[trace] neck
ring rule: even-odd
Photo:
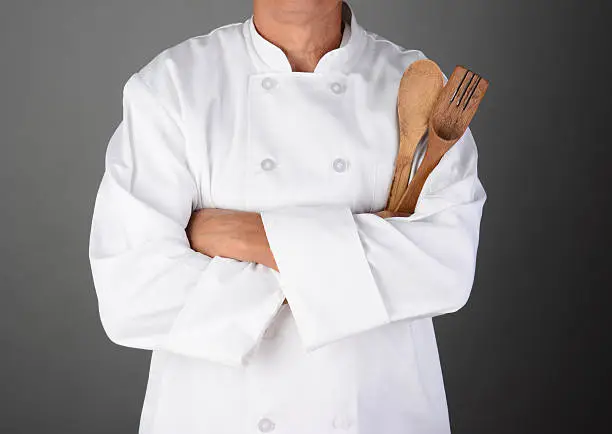
[[[270,6],[268,0],[254,0],[253,11],[253,22],[258,32],[266,39],[278,47],[285,53],[294,72],[313,72],[318,62],[324,54],[340,46],[344,24],[342,20],[342,3],[338,2],[327,8],[323,8],[319,5],[303,6],[298,10],[290,4],[285,7],[281,6]]]

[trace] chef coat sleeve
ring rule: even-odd
[[[241,365],[255,347],[284,299],[276,276],[269,268],[259,264],[222,257],[210,257],[191,249],[185,229],[198,200],[198,188],[189,165],[180,117],[137,72],[126,83],[123,90],[123,118],[110,140],[106,151],[105,168],[95,201],[89,243],[89,256],[102,325],[109,338],[119,345],[151,350],[161,349],[232,365]]]
[[[413,214],[407,217],[380,217],[373,213],[352,213],[350,207],[342,205],[296,206],[271,209],[260,212],[270,246],[279,270],[283,290],[291,307],[305,349],[309,351],[340,339],[395,321],[434,316],[454,312],[464,306],[470,294],[474,277],[481,216],[486,194],[477,174],[477,148],[469,128],[456,144],[446,153],[427,179]]]

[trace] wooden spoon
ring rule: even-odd
[[[395,164],[395,169],[386,209],[394,209],[399,205],[399,201],[408,185],[411,165],[417,145],[428,128],[429,118],[436,100],[443,87],[443,74],[436,63],[428,59],[422,59],[413,62],[404,72],[399,85],[397,104],[399,131],[399,147]]]
[[[447,151],[460,139],[467,129],[489,85],[487,80],[462,66],[457,65],[451,76],[439,95],[429,121],[427,145],[425,154],[413,178],[395,208],[390,211],[399,212],[413,213],[421,191],[427,178]]]

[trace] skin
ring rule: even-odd
[[[253,18],[256,29],[263,37],[277,46],[285,53],[294,72],[313,72],[320,58],[327,52],[339,47],[342,37],[343,26],[341,17],[342,5],[341,0],[253,0]]]
[[[341,0],[253,0],[253,19],[258,32],[265,38],[283,50],[295,72],[313,72],[320,58],[326,53],[338,47],[341,41],[343,28],[341,17]],[[279,270],[270,248],[260,214],[255,212],[213,208],[206,208],[193,211],[186,232],[192,249],[212,257],[219,256],[257,263]],[[405,213],[393,213],[387,210],[374,213],[380,217],[409,216]]]

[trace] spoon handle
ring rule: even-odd
[[[399,205],[401,196],[405,192],[405,188],[409,181],[411,170],[411,156],[402,156],[396,160],[394,173],[387,202],[385,209],[393,209]]]
[[[427,140],[427,145],[424,157],[414,175],[407,188],[396,206],[392,211],[397,212],[413,213],[420,194],[427,178],[436,166],[445,153],[452,144],[442,139],[435,134],[429,134]]]

